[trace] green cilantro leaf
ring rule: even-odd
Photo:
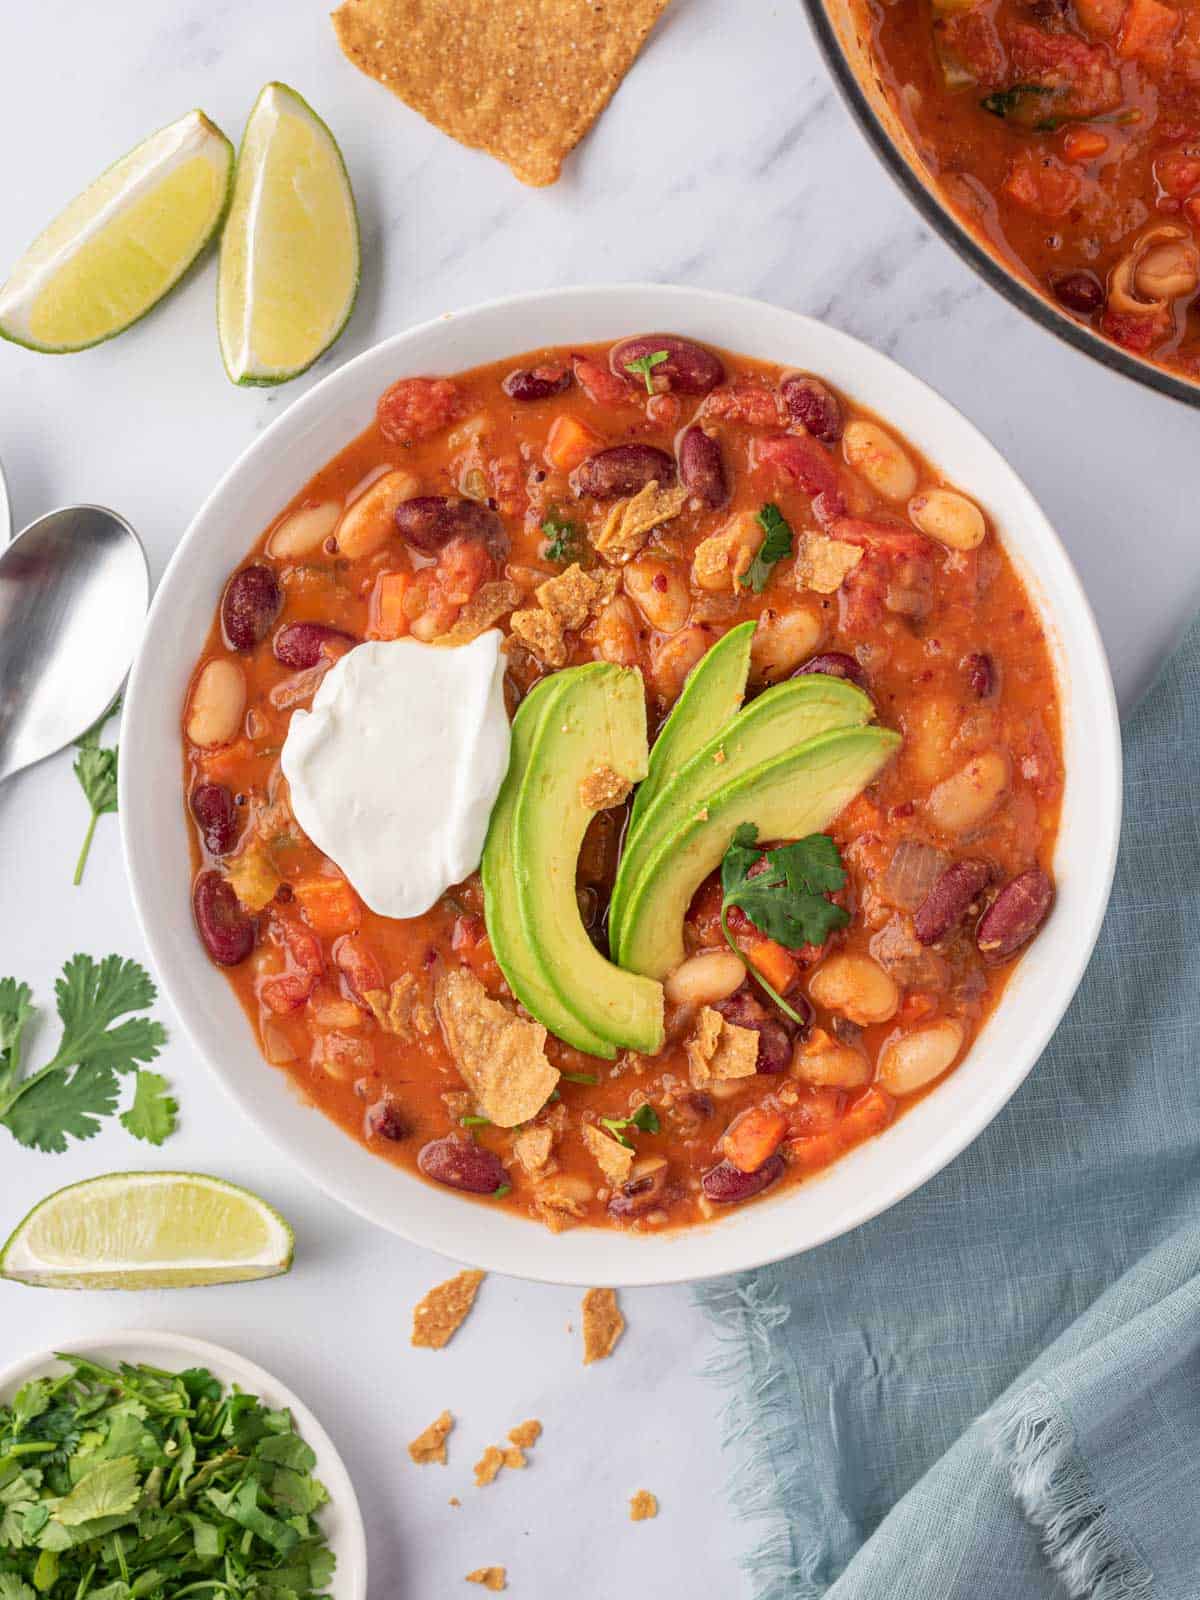
[[[174,1131],[179,1107],[169,1091],[167,1080],[160,1075],[144,1069],[139,1069],[136,1078],[135,1098],[130,1108],[119,1119],[128,1132],[137,1138],[158,1146]]]
[[[36,1600],[35,1592],[14,1573],[6,1572],[0,1574],[0,1600]]]
[[[747,572],[738,581],[758,594],[763,591],[777,562],[792,555],[794,547],[792,529],[774,503],[766,503],[755,517],[763,531],[764,538]]]
[[[568,1082],[589,1086],[595,1086],[600,1081],[596,1075],[585,1073],[561,1072],[560,1077]]]
[[[751,823],[739,825],[721,863],[722,898],[721,925],[727,941],[759,984],[785,1013],[799,1022],[803,1021],[743,956],[729,932],[726,914],[736,905],[757,929],[788,949],[823,944],[830,934],[850,921],[849,913],[826,897],[845,886],[845,873],[836,844],[825,834],[814,834],[798,841],[765,852],[757,843],[757,827]]]
[[[140,1497],[141,1491],[138,1476],[138,1462],[131,1456],[127,1455],[99,1463],[63,1498],[53,1513],[54,1520],[66,1527],[76,1527],[100,1518],[122,1515],[131,1510]]]
[[[625,363],[625,368],[630,374],[643,376],[645,382],[647,393],[653,396],[654,392],[651,374],[653,369],[669,359],[670,352],[666,349],[649,353]]]
[[[501,1183],[492,1193],[492,1198],[501,1199],[510,1193],[512,1188],[511,1184],[505,1183]]]
[[[550,511],[541,525],[541,531],[548,542],[544,551],[544,559],[565,564],[580,560],[582,549],[582,535],[576,523],[558,518],[556,511]]]
[[[467,1128],[491,1125],[491,1119],[481,1115],[473,1114],[464,1114],[459,1119],[460,1126]]]
[[[84,1064],[73,1069],[59,1068],[43,1071],[24,1086],[0,1119],[21,1145],[59,1155],[66,1150],[68,1138],[86,1141],[99,1133],[101,1121],[115,1113],[119,1096],[117,1078],[110,1067]]]
[[[633,1128],[653,1134],[660,1132],[660,1120],[653,1106],[647,1102],[640,1106],[630,1118],[599,1118],[600,1123],[616,1140],[627,1148],[633,1148],[632,1143],[622,1130]]]
[[[118,747],[100,747],[100,736],[106,722],[119,711],[121,702],[120,697],[76,743],[79,753],[73,769],[91,808],[91,815],[72,881],[76,887],[81,883],[97,821],[101,815],[115,813],[118,805],[117,794]]]
[[[30,987],[10,977],[0,978],[0,1096],[16,1077],[19,1066],[21,1041],[25,1027],[35,1014]]]

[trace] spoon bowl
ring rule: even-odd
[[[133,529],[116,513],[101,507],[84,505],[56,510],[32,523],[0,553],[0,781],[63,748],[87,730],[113,702],[125,678],[142,631],[149,598],[149,573],[144,551]]]

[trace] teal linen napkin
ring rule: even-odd
[[[1113,897],[1098,946],[1074,1004],[1029,1079],[989,1129],[940,1176],[881,1218],[810,1254],[700,1290],[721,1342],[714,1373],[732,1386],[729,1421],[735,1507],[765,1520],[764,1539],[750,1561],[756,1600],[1120,1600],[1197,1600],[1200,1595],[1200,846],[1200,623],[1126,724],[1125,823]]]

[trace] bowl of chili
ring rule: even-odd
[[[1120,746],[1111,681],[1095,623],[1069,559],[1041,511],[1006,462],[955,409],[893,362],[846,335],[792,313],[737,297],[663,286],[612,286],[521,295],[448,316],[391,338],[326,378],[265,431],[223,478],[197,514],[164,575],[126,699],[127,755],[121,774],[122,832],[135,903],[156,967],[185,1029],[225,1089],[266,1137],[287,1151],[328,1195],[405,1238],[485,1268],[547,1281],[626,1285],[695,1279],[737,1270],[813,1247],[886,1209],[936,1172],[984,1128],[1032,1068],[1079,982],[1102,918],[1114,864],[1120,809]],[[844,643],[843,626],[859,630],[861,649],[844,670],[870,680],[875,700],[858,718],[899,728],[905,750],[891,776],[880,777],[856,812],[852,806],[829,829],[848,864],[868,857],[868,876],[892,856],[919,803],[906,798],[913,762],[927,763],[920,806],[944,807],[947,827],[960,825],[950,811],[991,783],[1012,796],[1011,837],[1026,842],[992,864],[1002,879],[1033,863],[1057,884],[1057,907],[1019,961],[994,987],[973,956],[960,971],[958,1015],[970,1017],[971,1049],[905,1116],[894,1117],[894,1096],[870,1084],[865,1094],[841,1093],[837,1111],[869,1102],[889,1114],[845,1142],[855,1147],[830,1165],[810,1140],[804,1150],[814,1169],[754,1200],[725,1172],[710,1181],[674,1112],[683,1108],[677,1078],[654,1077],[652,1094],[628,1097],[659,1102],[665,1116],[611,1109],[649,1063],[623,1055],[597,1075],[588,1057],[559,1055],[558,1120],[575,1113],[619,1145],[636,1144],[639,1159],[658,1144],[690,1177],[673,1192],[679,1209],[643,1220],[620,1203],[628,1187],[617,1177],[592,1208],[582,1205],[569,1232],[540,1228],[530,1221],[540,1204],[521,1178],[480,1185],[462,1177],[499,1161],[518,1174],[508,1141],[522,1130],[481,1126],[488,1119],[459,1114],[462,1082],[435,1040],[421,1059],[398,1055],[394,1070],[379,1063],[394,1047],[385,1037],[388,1015],[360,996],[359,1013],[374,1012],[375,1066],[363,1065],[361,1016],[349,1018],[359,1043],[333,1051],[323,1033],[319,1047],[298,1017],[310,1000],[353,1013],[360,965],[345,956],[345,933],[330,925],[327,951],[318,932],[332,911],[327,878],[312,899],[312,864],[305,858],[280,895],[277,874],[247,948],[227,952],[219,941],[233,924],[215,917],[215,935],[197,898],[198,928],[188,908],[198,885],[227,877],[226,844],[206,840],[210,820],[196,809],[197,789],[222,779],[236,788],[242,758],[266,764],[247,768],[243,794],[256,834],[288,823],[271,783],[272,707],[289,712],[297,692],[312,694],[316,684],[284,673],[285,666],[311,672],[291,649],[296,624],[273,601],[262,643],[231,640],[228,617],[218,615],[233,573],[272,568],[296,532],[295,514],[318,510],[333,495],[365,496],[403,470],[425,487],[458,485],[466,470],[494,474],[466,521],[483,528],[490,561],[497,517],[511,543],[504,579],[537,594],[553,564],[557,527],[530,544],[524,498],[556,484],[555,468],[537,465],[550,440],[590,434],[592,454],[571,468],[579,496],[623,492],[644,454],[671,475],[667,449],[640,441],[691,431],[684,408],[700,407],[707,429],[722,443],[733,486],[719,508],[707,509],[699,491],[692,498],[695,533],[677,532],[674,545],[641,552],[624,570],[617,614],[578,634],[577,660],[611,660],[615,623],[634,617],[632,595],[647,618],[674,592],[673,582],[658,586],[647,562],[670,569],[692,559],[691,621],[644,628],[645,654],[640,658],[652,720],[666,718],[691,667],[747,606],[757,640],[751,685],[799,683],[807,670],[845,699],[863,698],[853,684],[835,682],[840,671],[828,646]],[[848,619],[837,620],[838,598],[807,593],[794,601],[783,563],[755,592],[752,581],[723,595],[694,588],[701,545],[730,548],[727,522],[745,530],[768,482],[805,548],[837,553],[857,570]],[[322,584],[335,594],[343,635],[360,630],[375,638],[458,626],[437,610],[451,595],[438,566],[404,558],[403,594],[420,596],[401,623],[384,628],[375,590],[394,556],[376,550],[361,573],[333,538],[329,550],[278,571],[292,616],[320,621]],[[913,1064],[903,1050],[885,1060],[890,1035],[880,1017],[946,1029],[936,1002],[914,1000],[901,1018],[897,991],[879,1011],[855,1024],[837,994],[849,968],[815,967],[809,984],[821,1025],[803,1037],[820,1040],[817,1061],[805,1065],[804,1105],[823,1103],[815,1084],[834,1057],[869,1056],[903,1096]],[[413,934],[434,973],[451,967],[459,974],[458,999],[478,1005],[467,990],[506,995],[469,882],[453,890],[440,922],[382,925],[360,911],[362,931],[375,933],[387,962],[423,963],[403,942]],[[197,690],[212,660],[226,662],[247,685],[249,716],[216,752],[193,734]],[[960,684],[954,693],[988,701],[995,687],[953,630],[972,594],[985,591],[994,597],[975,622],[986,625],[1007,686],[998,702],[967,709],[971,732],[962,745],[954,694],[920,698],[919,685]],[[775,1030],[791,1050],[796,1033],[769,1021],[744,986],[725,1015],[733,1035],[762,1039],[751,1083],[771,1087],[776,1064],[760,1059]],[[480,415],[504,439],[525,438],[525,475],[472,455],[481,433]],[[753,957],[803,1007],[787,950],[776,946]],[[532,656],[524,665],[509,622],[510,674],[517,699],[547,672]],[[632,335],[645,328],[670,328],[640,365],[615,360]],[[424,529],[434,506],[440,519],[451,499],[410,499],[395,527]],[[709,944],[716,925],[705,911],[701,893],[688,913],[691,940]],[[862,408],[876,405],[903,420],[907,450]],[[762,1121],[738,1111],[736,1147],[753,1143]],[[906,870],[944,868],[949,860],[934,851],[907,857]],[[718,1158],[735,1134],[714,1125],[705,1137]],[[837,445],[819,441],[832,407],[838,411]],[[927,784],[950,770],[956,779],[936,801]],[[380,1076],[391,1071],[395,1101],[375,1099]],[[443,407],[426,439],[413,418]],[[943,613],[930,609],[930,596],[942,586],[952,602]],[[906,498],[910,526],[881,503]],[[608,450],[602,469],[591,465],[604,439],[625,441]],[[1000,726],[1012,747],[987,754]],[[826,530],[803,531],[811,505]],[[454,1160],[428,1150],[451,1138]],[[668,1008],[687,1005],[667,980]],[[871,630],[878,627],[887,648],[873,653]],[[283,1021],[284,1049],[267,1047]],[[815,960],[812,952],[799,951],[793,968]],[[255,1037],[246,1016],[272,1031]],[[730,1086],[715,1085],[711,1099],[720,1103]],[[786,395],[794,393],[802,422],[788,408]],[[511,492],[521,504],[509,514],[504,497]],[[436,1001],[446,1036],[445,994]],[[493,500],[498,508],[485,517],[477,507]],[[418,1134],[405,1144],[414,1110]],[[950,482],[971,493],[971,501],[945,486]],[[617,376],[619,393],[597,375]],[[677,444],[681,462],[696,446]],[[255,967],[238,967],[251,948]],[[669,368],[655,388],[655,365]],[[455,565],[454,584],[462,583],[462,560]],[[752,886],[755,868],[749,860],[744,875]],[[330,461],[313,480],[313,462]],[[485,1188],[472,1199],[454,1191]],[[916,531],[924,524],[933,530],[929,541]],[[885,911],[875,927],[893,927]],[[972,821],[967,840],[982,837]],[[298,611],[294,594],[310,595]],[[944,765],[951,745],[961,754]],[[395,1129],[385,1127],[395,1104]]]
[[[889,6],[866,0],[803,0],[804,9],[837,88],[870,146],[920,215],[984,280],[1039,325],[1109,368],[1187,404],[1200,406],[1200,127],[1186,75],[1193,56],[1191,11],[1146,0],[1050,0],[1031,6],[1000,0],[901,0]]]

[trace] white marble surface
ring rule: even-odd
[[[831,89],[796,6],[677,0],[614,103],[555,189],[525,191],[501,167],[446,140],[344,63],[315,0],[121,0],[113,7],[43,0],[8,15],[0,58],[0,119],[6,150],[0,269],[97,169],[156,127],[198,103],[235,138],[258,87],[272,77],[294,83],[333,126],[347,157],[364,219],[364,287],[351,329],[320,372],[416,319],[505,292],[566,282],[648,278],[746,292],[820,316],[887,350],[959,404],[1008,454],[1046,506],[1077,561],[1101,621],[1124,701],[1141,687],[1197,601],[1200,576],[1192,460],[1199,417],[1118,379],[1051,339],[986,290],[914,216],[868,152]],[[300,1248],[292,1277],[272,1284],[162,1296],[67,1296],[0,1287],[0,1363],[73,1333],[132,1325],[174,1327],[235,1345],[302,1391],[333,1431],[359,1487],[370,1529],[373,1600],[452,1595],[471,1566],[506,1562],[514,1595],[746,1593],[735,1562],[749,1535],[726,1514],[715,1391],[697,1375],[709,1338],[684,1289],[626,1295],[630,1331],[615,1361],[582,1371],[574,1293],[492,1280],[475,1317],[445,1354],[411,1351],[407,1342],[409,1306],[445,1267],[323,1202],[227,1105],[201,1065],[178,1043],[164,1056],[184,1109],[182,1130],[154,1162],[217,1171],[260,1188],[296,1222]],[[119,341],[78,357],[47,358],[0,346],[0,444],[18,525],[59,503],[88,499],[119,507],[145,536],[156,578],[202,496],[244,444],[313,379],[273,392],[232,390],[216,354],[212,263],[161,310]],[[85,887],[69,886],[85,813],[64,755],[0,790],[0,971],[24,975],[46,1002],[61,961],[75,949],[140,955],[112,818],[101,823]],[[123,1134],[111,1133],[58,1159],[0,1145],[0,1233],[51,1187],[146,1158]],[[534,1468],[475,1492],[469,1468],[483,1446],[528,1414],[547,1423]],[[411,1468],[401,1446],[445,1404],[461,1416],[449,1470]],[[661,1495],[661,1518],[635,1527],[625,1519],[624,1497],[642,1485]]]

